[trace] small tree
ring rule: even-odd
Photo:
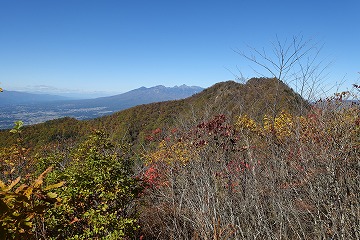
[[[90,136],[87,140],[78,146],[71,155],[71,160],[64,170],[59,169],[49,177],[54,180],[59,179],[66,181],[66,186],[57,192],[63,199],[63,205],[48,214],[46,221],[46,235],[51,238],[60,239],[68,238],[87,239],[101,238],[118,239],[133,236],[138,227],[137,219],[136,200],[139,196],[142,190],[141,182],[133,176],[131,161],[128,158],[128,149],[124,146],[120,146],[119,150],[112,144],[103,132],[96,131],[94,135]]]
[[[260,50],[250,46],[248,52],[237,50],[235,52],[256,65],[252,67],[254,72],[263,77],[272,77],[291,86],[302,97],[306,100],[311,102],[317,100],[320,91],[325,91],[321,89],[324,76],[324,72],[328,65],[324,65],[324,61],[319,59],[321,47],[316,43],[311,40],[304,40],[303,36],[294,36],[290,41],[286,40],[282,42],[277,36],[276,41],[271,42],[272,48],[271,50],[265,50],[264,48]],[[278,98],[279,92],[275,92],[276,96],[273,106],[274,117],[278,114],[280,110],[278,106],[279,99]],[[307,106],[300,104],[299,108],[300,112],[304,112]],[[266,75],[263,71],[264,69],[267,74]]]

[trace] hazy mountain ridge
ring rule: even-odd
[[[190,87],[185,85],[172,87],[166,87],[162,85],[158,85],[150,88],[142,87],[129,91],[125,93],[112,96],[108,97],[104,97],[93,99],[73,101],[77,105],[82,106],[90,104],[94,107],[106,106],[111,108],[115,108],[119,102],[125,107],[116,110],[120,110],[141,104],[145,104],[155,102],[181,99],[186,98],[203,90],[203,88],[194,86]]]
[[[24,92],[16,91],[10,91],[4,90],[0,95],[0,107],[12,105],[23,104],[30,104],[47,102],[56,101],[60,101],[69,100],[70,98],[65,97],[57,95],[45,94],[37,94]]]
[[[24,121],[27,125],[39,123],[49,120],[64,117],[73,117],[77,119],[90,119],[106,115],[141,104],[186,98],[203,90],[203,88],[194,86],[190,87],[185,85],[172,87],[167,87],[161,85],[148,88],[144,87],[138,88],[125,93],[112,96],[92,99],[76,100],[69,100],[64,97],[56,96],[45,94],[34,94],[19,92],[13,92],[6,91],[0,95],[0,106],[2,110],[0,113],[0,128],[11,128],[14,121],[20,120]]]

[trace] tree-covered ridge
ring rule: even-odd
[[[111,115],[91,120],[81,121],[70,118],[66,118],[54,120],[24,128],[24,141],[29,147],[34,148],[63,140],[75,141],[85,135],[90,134],[91,129],[102,129],[110,134],[112,138],[121,139],[125,137],[131,142],[142,142],[147,133],[153,129],[158,128],[170,127],[182,121],[187,121],[191,119],[192,123],[217,114],[225,114],[232,118],[239,114],[249,114],[258,119],[264,114],[273,114],[279,111],[279,109],[285,109],[294,114],[298,114],[308,106],[308,103],[286,85],[276,79],[260,78],[252,78],[245,84],[230,81],[218,83],[211,87],[191,97],[181,100],[170,101],[141,105],[124,110]],[[13,144],[16,139],[6,131],[0,131],[0,146],[9,146]],[[304,106],[301,110],[299,106]],[[277,105],[273,105],[276,101]]]

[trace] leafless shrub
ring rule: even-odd
[[[223,116],[217,116],[210,121],[201,123],[172,142],[167,143],[166,151],[160,154],[150,155],[153,162],[148,166],[155,166],[160,169],[161,184],[148,189],[148,202],[150,207],[142,215],[145,235],[160,239],[358,239],[360,230],[359,150],[359,107],[349,106],[345,101],[342,108],[334,107],[333,99],[323,103],[321,108],[315,107],[305,116],[277,117],[272,129],[265,129],[265,125],[258,124],[258,129],[244,124],[239,128],[227,122]],[[276,125],[283,118],[286,125]],[[183,147],[174,148],[180,140]]]

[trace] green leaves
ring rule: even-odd
[[[47,194],[48,197],[53,199],[57,197],[58,195],[56,193],[50,192],[48,193]]]
[[[62,187],[65,183],[65,181],[64,181],[54,184],[48,186],[44,189],[45,191],[54,189]]]
[[[21,128],[22,128],[24,124],[23,125],[23,121],[17,121],[13,124],[16,126],[12,127],[14,128],[9,131],[12,133],[21,133]]]
[[[136,198],[142,190],[142,185],[139,180],[133,179],[130,161],[126,159],[126,152],[118,149],[124,149],[120,146],[117,146],[108,140],[107,135],[100,131],[97,131],[75,149],[71,153],[70,160],[64,171],[57,171],[52,174],[53,179],[65,181],[66,187],[56,190],[57,195],[53,194],[47,196],[56,198],[58,196],[63,199],[63,204],[60,208],[52,209],[47,217],[47,232],[49,236],[62,239],[67,238],[90,239],[117,236],[113,239],[117,239],[127,236],[131,237],[139,225],[136,223],[137,213],[132,207]],[[50,189],[58,184],[49,185],[46,189]]]

